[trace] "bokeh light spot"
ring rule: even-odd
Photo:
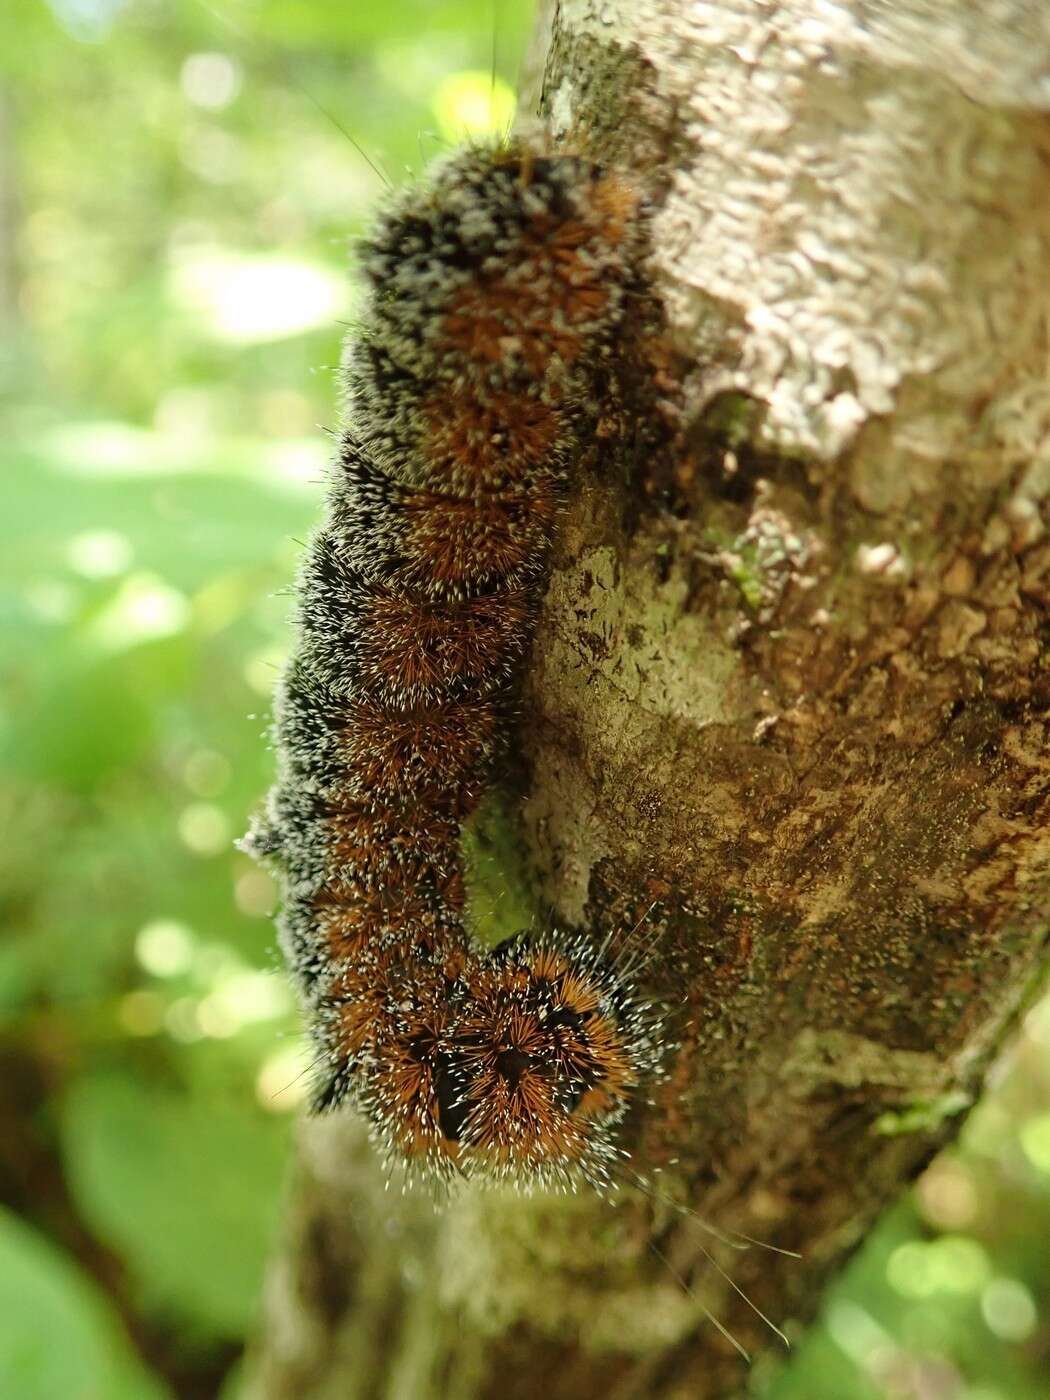
[[[432,104],[442,135],[448,140],[458,142],[470,137],[503,134],[509,127],[515,111],[515,95],[508,85],[487,71],[464,71],[449,76],[440,83],[435,93]]]
[[[273,912],[277,898],[276,884],[267,871],[256,867],[247,870],[237,878],[234,889],[234,895],[237,906],[243,913],[253,917],[269,917]]]
[[[874,1356],[894,1351],[892,1337],[866,1309],[848,1299],[840,1298],[830,1304],[827,1313],[827,1326],[831,1338],[845,1354],[861,1365],[868,1365]]]
[[[135,939],[135,957],[145,971],[156,977],[171,977],[180,975],[188,971],[193,962],[195,941],[192,929],[179,921],[159,918],[144,925]]]
[[[180,814],[177,822],[180,839],[191,851],[200,856],[215,856],[226,850],[232,842],[232,831],[229,819],[221,809],[211,803],[199,802],[188,805]]]
[[[219,340],[242,344],[265,342],[298,335],[319,326],[333,324],[348,304],[346,280],[332,269],[318,263],[274,255],[248,255],[217,248],[191,246],[174,252],[171,273],[172,296],[176,304],[198,318],[205,332]]]
[[[981,1293],[981,1311],[985,1321],[991,1331],[1004,1340],[1014,1342],[1026,1341],[1035,1331],[1038,1321],[1038,1312],[1031,1295],[1026,1287],[1017,1280],[1005,1277],[996,1277],[987,1284]]]
[[[76,606],[76,593],[70,585],[59,580],[44,578],[28,584],[23,591],[24,600],[30,610],[40,621],[51,624],[63,623],[70,619]]]
[[[245,679],[252,690],[265,697],[271,696],[287,655],[287,647],[276,644],[257,652],[250,657],[244,668]]]
[[[66,552],[67,558],[73,570],[88,578],[105,578],[125,572],[131,562],[133,553],[130,541],[120,532],[109,530],[95,530],[78,533],[69,540]]]
[[[105,651],[127,651],[144,643],[170,637],[184,629],[189,619],[189,599],[176,588],[172,588],[154,574],[129,574],[112,599],[91,623],[87,630],[88,638]]]
[[[1020,1131],[1020,1139],[1023,1150],[1031,1162],[1040,1172],[1050,1175],[1050,1114],[1043,1114],[1024,1123]]]
[[[198,1021],[205,1035],[222,1038],[234,1035],[246,1025],[279,1018],[291,1010],[291,999],[286,982],[275,974],[254,970],[243,970],[220,980],[213,991],[201,1001],[197,1009]]]
[[[917,1195],[922,1212],[931,1223],[944,1230],[959,1230],[972,1224],[978,1212],[978,1196],[971,1173],[958,1161],[948,1156],[934,1161],[917,1183]]]
[[[201,1039],[203,1034],[197,1015],[197,1003],[193,998],[183,997],[172,1003],[165,1014],[165,1025],[172,1038],[183,1043],[192,1043]]]
[[[226,756],[214,750],[206,749],[195,750],[186,760],[182,772],[183,780],[186,786],[197,795],[203,797],[216,797],[228,786],[232,773],[232,765]]]
[[[256,1096],[261,1106],[269,1112],[278,1113],[292,1112],[309,1097],[311,1086],[309,1048],[303,1040],[299,1039],[270,1053],[259,1070],[255,1084]]]
[[[108,604],[93,620],[88,629],[88,638],[103,650],[120,651],[178,633],[186,627],[190,613],[190,605],[185,595],[152,574],[136,573],[127,577]]]
[[[188,56],[184,62],[180,74],[180,84],[183,92],[189,101],[200,107],[215,111],[226,107],[236,98],[241,86],[241,74],[239,66],[225,54],[214,52],[200,52]]]
[[[896,1247],[887,1263],[887,1280],[897,1293],[907,1297],[926,1298],[942,1292],[960,1294],[976,1293],[988,1279],[990,1266],[987,1254],[978,1242],[965,1236],[947,1235],[929,1242],[911,1241]]]

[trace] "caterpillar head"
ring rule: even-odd
[[[613,1135],[636,1089],[655,1070],[654,1018],[617,976],[614,967],[580,940],[515,939],[486,955],[464,949],[460,957],[428,965],[413,948],[412,965],[402,964],[392,978],[370,975],[369,1040],[361,1044],[345,1077],[345,1088],[364,1112],[384,1149],[420,1175],[514,1180],[522,1184],[567,1185],[581,1177],[601,1189],[610,1185],[610,1170],[620,1154]],[[338,1027],[360,1003],[348,996],[326,1040],[335,1049],[339,1044]],[[338,1067],[346,1063],[345,1041],[332,1060]]]

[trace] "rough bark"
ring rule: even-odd
[[[747,1385],[741,1360],[703,1313],[709,1307],[763,1360],[779,1343],[704,1263],[710,1246],[754,1300],[790,1331],[811,1315],[823,1283],[885,1205],[959,1126],[989,1063],[1045,967],[1050,891],[1047,604],[1050,587],[1050,277],[1050,10],[1021,0],[988,4],[567,0],[549,19],[541,106],[552,129],[653,179],[651,254],[623,362],[612,370],[585,480],[566,522],[529,674],[521,737],[526,761],[494,827],[522,832],[535,894],[565,922],[622,933],[648,951],[651,991],[669,1009],[667,1074],[624,1137],[638,1171],[657,1174],[658,1192],[624,1191],[621,1201],[466,1192],[435,1211],[429,1199],[388,1192],[356,1125],[338,1118],[305,1124],[284,1245],[267,1289],[267,1338],[252,1362],[252,1397],[739,1396]],[[722,1250],[672,1199],[719,1225],[801,1251],[802,1257]]]

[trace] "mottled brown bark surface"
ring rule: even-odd
[[[620,931],[621,948],[648,950],[647,982],[668,1011],[667,1075],[624,1136],[638,1171],[658,1173],[658,1195],[627,1191],[619,1203],[470,1192],[442,1208],[389,1191],[352,1121],[306,1124],[284,1251],[274,1266],[250,1394],[259,1397],[740,1396],[749,1384],[739,1357],[702,1314],[708,1306],[760,1355],[780,1344],[703,1263],[709,1245],[756,1302],[791,1331],[811,1315],[823,1283],[887,1202],[954,1131],[1044,964],[1050,902],[1047,603],[1050,590],[1050,277],[1050,20],[1022,0],[973,16],[925,5],[573,3],[554,14],[542,102],[550,125],[651,179],[654,208],[647,276],[657,312],[640,298],[621,365],[611,372],[584,481],[563,533],[531,666],[522,729],[525,768],[502,823],[523,834],[536,897],[567,923]],[[664,1198],[804,1256],[724,1250]]]

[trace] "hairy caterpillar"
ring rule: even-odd
[[[548,932],[483,951],[465,930],[460,825],[476,805],[505,739],[573,453],[573,417],[585,371],[604,350],[620,316],[624,277],[638,222],[638,195],[625,180],[579,157],[546,154],[521,142],[499,150],[472,149],[442,161],[427,183],[394,201],[360,252],[370,298],[343,365],[347,420],[322,526],[309,544],[299,579],[299,647],[279,686],[275,725],[279,778],[245,845],[258,855],[276,858],[285,875],[280,941],[299,988],[321,1065],[317,1107],[354,1102],[387,1153],[431,1172],[562,1183],[581,1178],[604,1187],[617,1154],[612,1131],[656,1058],[651,1016],[612,964],[589,942]]]
[[[617,331],[628,272],[639,248],[640,199],[628,181],[577,156],[553,155],[522,141],[504,150],[470,150],[440,163],[428,183],[393,201],[360,254],[370,299],[345,359],[346,428],[333,474],[326,520],[308,548],[300,575],[300,642],[279,689],[275,730],[280,775],[246,847],[284,867],[281,942],[300,991],[318,1055],[317,1107],[354,1103],[387,1156],[428,1177],[508,1178],[524,1184],[632,1184],[734,1249],[761,1242],[739,1234],[735,1242],[624,1163],[615,1135],[634,1091],[657,1071],[661,1049],[658,1018],[632,986],[632,971],[589,940],[548,931],[484,952],[465,928],[460,826],[477,804],[507,734],[534,616],[546,582],[550,544],[574,465],[576,413],[591,369]],[[698,1298],[699,1309],[746,1359],[746,1350]],[[732,1290],[741,1291],[705,1246],[696,1248]],[[690,1287],[651,1240],[649,1246],[691,1297]],[[741,1292],[746,1304],[784,1341],[784,1333]]]

